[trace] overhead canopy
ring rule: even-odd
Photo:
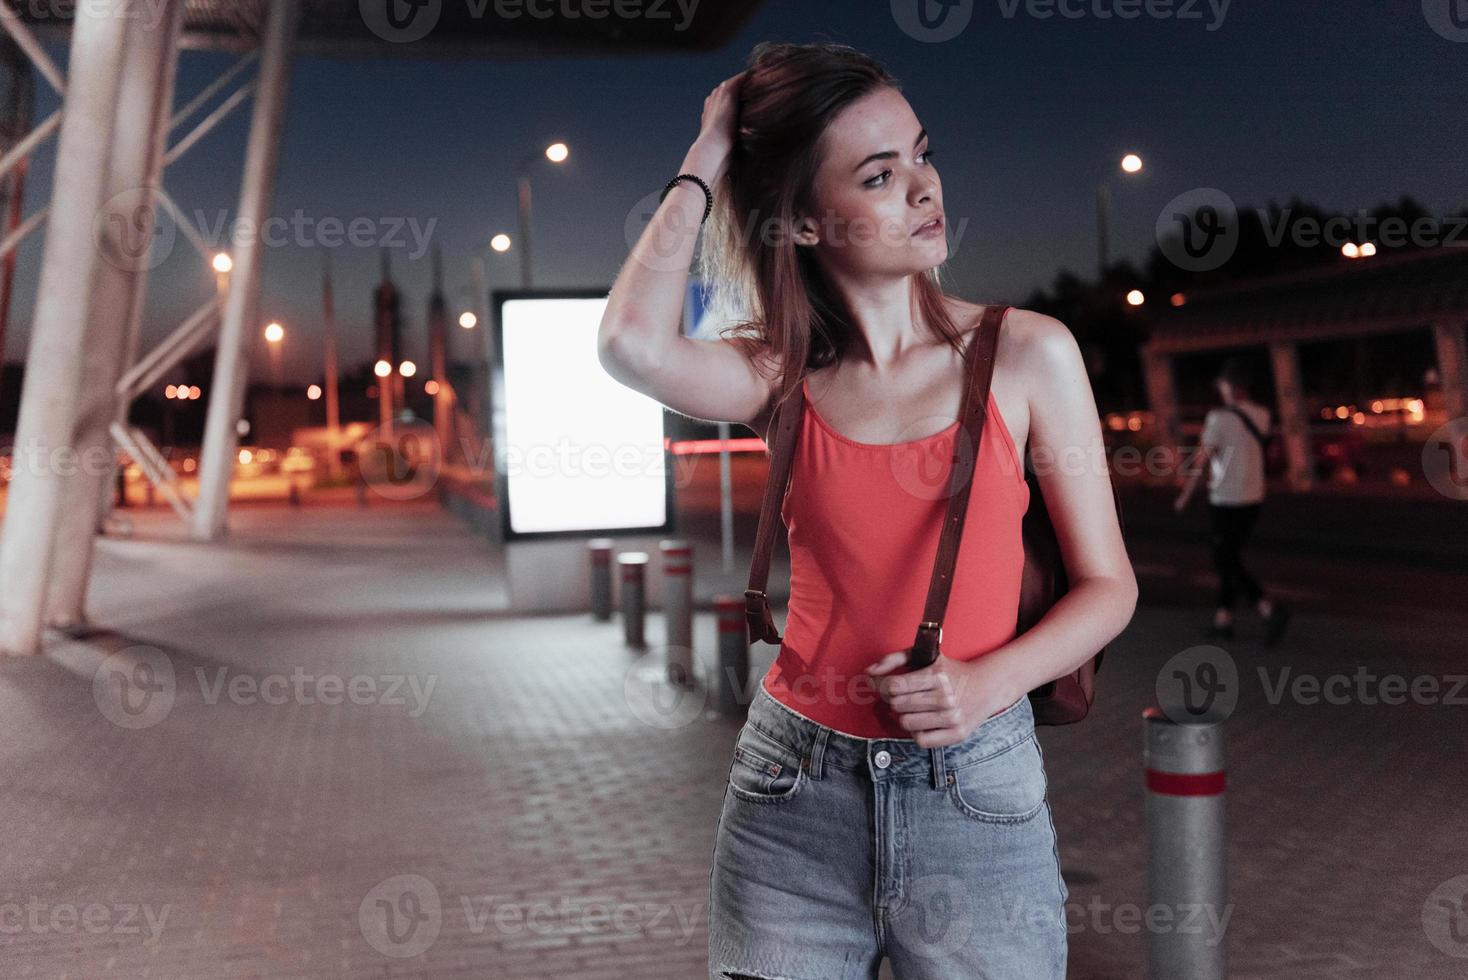
[[[301,0],[296,50],[301,54],[330,56],[477,57],[512,58],[578,57],[714,50],[726,44],[758,8],[760,0]],[[265,0],[185,0],[181,47],[194,49],[245,50],[255,47]],[[74,3],[15,3],[15,11],[43,37],[68,31]],[[131,5],[138,16],[155,16],[151,2]]]
[[[1468,322],[1468,248],[1446,246],[1342,261],[1307,271],[1246,281],[1215,289],[1186,293],[1184,306],[1165,309],[1153,318],[1149,347],[1158,353],[1224,349],[1284,341],[1305,342],[1429,327],[1443,319]]]

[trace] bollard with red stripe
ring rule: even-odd
[[[610,620],[612,611],[611,556],[614,544],[611,538],[593,538],[587,542],[589,562],[591,610],[595,620],[604,622]]]
[[[645,571],[648,560],[648,553],[640,551],[621,552],[616,558],[620,569],[620,590],[625,642],[628,647],[645,648]]]
[[[1159,708],[1151,707],[1144,712],[1145,750],[1146,819],[1149,843],[1147,926],[1150,980],[1227,980],[1227,925],[1230,920],[1226,866],[1225,805],[1226,776],[1221,723],[1177,723]]]
[[[715,700],[719,713],[736,713],[741,707],[746,707],[744,693],[747,689],[750,670],[745,597],[722,594],[714,598],[717,629],[717,642]]]
[[[691,545],[685,540],[666,539],[660,542],[663,570],[663,601],[666,633],[667,677],[672,684],[693,688],[695,681],[693,655],[692,614],[693,567]]]

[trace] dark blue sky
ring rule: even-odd
[[[572,147],[568,165],[540,168],[534,177],[536,286],[609,287],[629,247],[623,228],[632,205],[673,175],[697,129],[703,100],[713,86],[740,68],[758,40],[839,40],[867,50],[897,75],[932,139],[952,235],[968,220],[949,268],[954,291],[968,299],[1017,301],[1065,267],[1089,274],[1095,262],[1095,182],[1129,149],[1146,157],[1146,173],[1113,180],[1115,256],[1143,256],[1159,210],[1175,195],[1197,187],[1218,187],[1249,208],[1299,196],[1327,208],[1353,211],[1410,194],[1436,214],[1468,208],[1468,42],[1449,41],[1431,27],[1418,0],[1326,2],[1235,0],[1215,31],[1216,13],[1200,2],[1198,20],[1097,18],[1117,0],[1069,0],[1082,18],[1004,16],[1011,0],[976,2],[970,24],[954,41],[922,43],[898,28],[886,0],[768,0],[731,44],[712,54],[584,60],[299,60],[295,63],[273,214],[288,218],[300,208],[310,220],[367,218],[383,234],[392,219],[415,220],[444,251],[451,304],[467,303],[468,255],[490,233],[515,230],[514,160],[558,138]],[[321,246],[268,249],[262,314],[287,324],[286,374],[303,382],[318,374]],[[204,211],[206,225],[234,215],[248,107],[170,168],[164,184],[186,212]],[[344,365],[367,359],[378,249],[343,243],[332,249]],[[180,238],[151,281],[144,342],[160,339],[213,285],[195,252]],[[432,271],[405,226],[392,265],[404,298],[409,353],[426,360],[424,312]],[[8,358],[19,359],[26,340],[41,252],[38,234],[22,249]],[[179,103],[208,83],[233,57],[187,51],[179,68]],[[26,211],[48,198],[54,158],[49,147],[33,161]],[[489,286],[519,284],[514,252],[492,257]],[[55,105],[39,81],[38,119]]]

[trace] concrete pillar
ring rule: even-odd
[[[1288,480],[1292,488],[1303,491],[1310,489],[1314,482],[1314,465],[1309,427],[1310,418],[1305,401],[1296,345],[1291,342],[1274,342],[1269,345],[1270,360],[1277,397],[1278,427],[1283,439],[1288,468]]]
[[[96,4],[76,5],[70,47],[70,70],[58,143],[52,195],[14,445],[14,467],[0,542],[0,604],[5,616],[4,648],[13,654],[39,653],[46,594],[61,511],[62,471],[78,464],[70,445],[76,425],[91,289],[100,257],[93,238],[94,220],[104,200],[114,118],[129,19]]]
[[[256,336],[263,250],[259,234],[273,195],[291,56],[298,11],[296,0],[271,0],[261,46],[261,54],[237,215],[253,232],[236,246],[228,296],[225,301],[217,347],[200,461],[200,483],[191,532],[195,540],[215,540],[225,533],[229,485],[238,444],[236,425],[242,411],[248,364],[247,348]]]
[[[118,405],[114,390],[122,371],[132,363],[150,266],[154,223],[153,190],[158,184],[167,120],[170,114],[182,0],[168,0],[155,11],[158,18],[127,18],[127,65],[118,94],[111,157],[103,207],[96,229],[101,258],[93,285],[74,443],[84,464],[63,480],[63,499],[51,581],[46,604],[46,621],[52,626],[75,632],[85,624],[84,599],[93,557],[96,525],[107,508],[117,457],[108,428],[110,421],[126,413],[127,405]]]
[[[1181,431],[1176,383],[1171,354],[1158,351],[1148,345],[1142,348],[1142,357],[1149,409],[1153,414],[1156,443],[1175,452],[1181,441]]]
[[[1460,319],[1443,319],[1434,323],[1433,330],[1438,368],[1448,421],[1468,417],[1468,341],[1465,337],[1465,322]]]

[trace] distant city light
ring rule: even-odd
[[[283,339],[284,333],[283,327],[277,322],[271,322],[264,328],[264,337],[267,342],[272,343],[278,343]]]
[[[322,395],[322,387],[316,384],[312,384],[307,389],[307,396],[309,400],[319,400]]]
[[[1341,252],[1344,257],[1353,259],[1360,257],[1360,250],[1359,246],[1352,242],[1345,242],[1341,248]]]
[[[1170,300],[1172,307],[1180,307],[1184,306],[1186,302],[1186,298],[1184,294],[1180,292],[1172,294]]]
[[[551,162],[560,163],[565,161],[569,154],[568,146],[562,142],[556,142],[547,147],[545,151],[545,155]]]
[[[170,384],[165,388],[165,396],[169,399],[175,399],[177,396],[177,386]]]
[[[428,379],[425,384],[425,392],[429,395],[436,395],[440,389],[439,383],[434,379]]]
[[[392,369],[390,363],[384,359],[379,359],[374,366],[374,374],[380,378],[384,378],[390,375]]]
[[[195,401],[201,397],[201,389],[197,386],[190,386],[188,390],[188,398]]]
[[[227,273],[231,271],[232,267],[232,259],[226,252],[219,252],[214,255],[211,263],[214,270],[220,273]]]
[[[1133,307],[1143,305],[1145,298],[1142,290],[1132,289],[1126,295],[1126,302]]]
[[[1365,242],[1360,247],[1360,253],[1362,257],[1370,257],[1376,255],[1376,246],[1371,242]]]
[[[465,329],[473,329],[477,324],[477,318],[473,312],[467,311],[460,315],[459,320],[459,325]]]
[[[416,366],[414,362],[405,359],[399,366],[399,372],[405,378],[414,376],[416,372]]]
[[[497,252],[504,252],[510,249],[512,241],[509,235],[502,233],[498,233],[491,238],[490,243],[490,248]]]
[[[1136,154],[1127,154],[1122,158],[1121,165],[1122,170],[1127,173],[1135,173],[1140,172],[1143,168],[1143,162],[1140,156]]]

